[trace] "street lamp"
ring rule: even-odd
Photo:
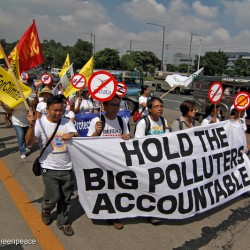
[[[131,53],[132,49],[132,42],[139,42],[141,41],[131,40],[130,41],[130,48],[129,46],[130,50],[129,50]]]
[[[163,62],[164,50],[164,46],[165,32],[165,26],[163,25],[158,24],[150,22],[146,23],[148,24],[158,26],[163,28],[163,36],[162,49],[161,64],[161,69],[163,72]]]
[[[200,40],[199,52],[198,59],[197,72],[199,70],[200,62],[201,46],[202,42],[202,38]],[[205,36],[202,37],[206,38]]]
[[[91,37],[91,43],[93,46],[92,50],[92,54],[95,54],[95,33],[94,35],[91,31],[91,33],[85,32],[80,32],[80,34],[89,34]],[[93,35],[93,40],[92,38]]]
[[[189,51],[189,55],[188,61],[189,59],[188,64],[188,74],[190,70],[190,61],[191,57],[190,56],[191,56],[191,52],[192,40],[193,36],[197,36],[201,37],[206,38],[204,35],[192,33],[191,34],[190,46]]]

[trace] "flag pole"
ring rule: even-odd
[[[18,83],[18,82],[12,69],[10,65],[7,57],[4,51],[1,42],[0,44],[0,50],[2,54],[3,55],[8,68],[10,72],[16,86],[19,92],[22,99],[27,110],[28,111],[30,112],[30,108],[21,89],[19,84]]]
[[[177,85],[175,86],[161,96],[159,97],[161,98],[168,94],[168,93],[172,91],[177,87],[181,85]]]

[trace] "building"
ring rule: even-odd
[[[250,64],[250,53],[248,52],[224,52],[228,58],[227,69],[227,70],[234,69],[235,62],[239,59],[248,60]]]
[[[192,54],[190,55],[190,59],[189,61],[189,56],[188,54],[184,54],[180,52],[176,53],[173,56],[173,63],[175,66],[179,66],[181,64],[186,64],[193,65],[193,62],[196,56],[197,55]]]

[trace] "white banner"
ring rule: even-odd
[[[80,202],[89,218],[96,219],[107,219],[143,216],[150,217],[158,217],[172,219],[183,219],[211,209],[231,200],[250,189],[250,162],[244,151],[246,147],[246,138],[240,124],[228,121],[206,126],[201,126],[157,136],[148,136],[143,138],[126,141],[118,138],[74,138],[69,145],[69,149],[76,175]]]

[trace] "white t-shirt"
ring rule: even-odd
[[[211,120],[212,120],[212,116],[210,114],[208,117],[204,118],[201,124],[202,125],[206,125],[210,124]],[[216,119],[216,123],[220,122],[220,121],[217,117]]]
[[[100,136],[121,137],[122,133],[122,130],[119,124],[118,118],[116,117],[117,118],[113,120],[109,120],[104,114],[105,118],[105,125],[103,130]],[[100,117],[96,117],[91,120],[91,121],[87,136],[91,136],[95,131],[95,125],[97,121],[100,121]],[[122,117],[123,123],[123,134],[129,134],[129,130],[126,122]]]
[[[91,99],[82,99],[79,110],[79,113],[91,113],[93,109],[94,108],[93,103]],[[75,107],[77,107],[78,106],[79,98],[78,98],[75,103]]]
[[[70,119],[73,118],[75,118],[75,113],[74,112],[69,110],[65,110],[64,115],[66,117]]]
[[[22,102],[21,104],[15,107],[11,117],[12,123],[13,125],[17,125],[22,127],[26,127],[29,126],[29,123],[26,116],[27,116],[27,111],[24,104]]]
[[[42,101],[38,103],[36,107],[36,111],[41,113],[42,115],[42,117],[47,115],[47,103],[43,101]]]
[[[139,108],[139,112],[141,112],[144,107],[141,105],[141,103],[146,103],[147,105],[148,97],[140,96],[139,99],[139,105],[140,105]],[[145,116],[149,114],[148,112],[148,108],[146,107],[143,112],[142,115],[143,116]]]
[[[150,128],[149,135],[156,135],[163,134],[169,132],[169,130],[167,125],[167,121],[165,118],[165,125],[166,129],[164,132],[163,127],[163,125],[161,119],[159,118],[160,119],[156,122],[151,119],[149,115],[148,117],[150,122]],[[133,137],[137,138],[140,138],[145,136],[145,132],[146,124],[145,119],[142,119],[137,123],[136,127],[135,136]]]
[[[56,134],[50,144],[47,146],[40,159],[40,161],[42,168],[57,170],[68,170],[72,169],[72,164],[69,153],[67,147],[67,141],[61,139],[62,135],[68,133],[73,132],[77,132],[74,125],[70,120],[66,118],[62,118]],[[56,127],[57,123],[53,123],[48,121],[47,117],[42,117],[36,121],[35,128],[35,135],[38,139],[40,146],[44,147],[49,138],[51,137]]]

